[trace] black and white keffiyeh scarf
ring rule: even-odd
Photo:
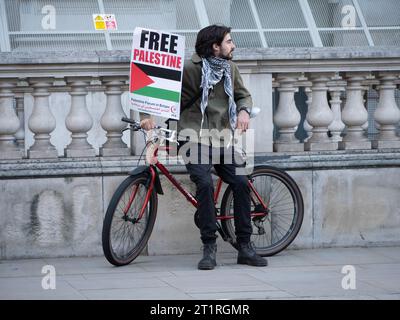
[[[208,102],[209,90],[212,89],[225,75],[224,82],[224,89],[229,98],[229,117],[230,125],[233,132],[236,126],[237,117],[236,106],[233,95],[232,83],[231,74],[231,69],[230,65],[227,60],[217,57],[209,57],[207,58],[202,58],[202,71],[201,88],[203,89],[202,94],[202,98],[200,108],[201,108],[202,116],[200,135],[202,129],[204,117],[205,110],[208,106]]]

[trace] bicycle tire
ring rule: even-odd
[[[280,252],[289,246],[297,236],[302,224],[304,213],[304,209],[303,198],[300,190],[295,181],[285,172],[277,168],[266,166],[257,166],[250,176],[252,180],[261,177],[265,177],[269,179],[270,189],[269,194],[260,194],[264,201],[269,200],[269,209],[270,211],[263,222],[262,229],[256,225],[254,218],[252,220],[253,233],[250,240],[254,242],[255,249],[258,255],[263,256],[271,256]],[[291,219],[288,229],[279,239],[273,240],[274,234],[272,220],[274,216],[277,222],[281,217],[277,216],[279,211],[273,208],[280,203],[273,203],[274,191],[272,188],[273,182],[277,182],[277,188],[281,188],[288,191],[294,208],[289,207],[285,210],[293,211],[293,216]],[[221,216],[233,216],[233,192],[230,186],[228,186],[223,196],[221,204]],[[238,249],[234,228],[234,220],[233,219],[222,219],[221,224],[223,231],[234,241],[231,241],[232,246]],[[271,239],[270,244],[261,246],[259,241],[255,241],[261,230],[265,231],[264,222],[268,219],[271,231],[270,235]],[[263,193],[259,191],[255,182],[253,183],[259,193]],[[261,218],[257,219],[260,223]],[[252,211],[254,206],[252,203]]]
[[[104,254],[107,260],[112,264],[116,266],[122,266],[131,263],[144,249],[152,232],[156,217],[158,202],[156,191],[153,189],[142,219],[137,222],[126,220],[128,218],[132,220],[137,216],[144,201],[144,197],[142,195],[147,193],[148,189],[147,185],[148,177],[148,173],[142,173],[137,175],[128,177],[121,183],[111,198],[103,223],[102,236],[102,245]],[[133,201],[126,216],[121,210],[121,201],[125,201],[127,197],[129,198],[133,191],[132,188],[137,186],[137,192],[134,201],[138,198],[137,205]],[[123,241],[128,242],[122,244],[122,253],[117,252],[116,243],[113,238],[118,236],[118,232],[122,233]],[[121,229],[113,230],[113,222],[115,227],[119,222],[121,225]],[[143,228],[138,227],[140,223],[145,225]],[[134,238],[138,236],[138,241],[135,243]],[[129,247],[124,251],[126,245]],[[130,241],[134,242],[130,246]]]

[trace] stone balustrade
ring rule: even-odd
[[[279,135],[274,144],[274,151],[308,151],[370,149],[399,148],[400,138],[396,133],[400,120],[400,111],[395,98],[395,94],[399,84],[400,72],[373,71],[369,73],[361,72],[311,73],[307,74],[308,83],[301,74],[284,73],[277,76],[275,86],[279,94],[279,102],[273,120],[274,126],[278,128]],[[368,128],[368,113],[364,95],[370,89],[377,89],[379,97],[378,105],[372,116],[375,121],[379,134],[376,140],[369,141],[366,132]],[[304,123],[300,123],[300,114],[295,103],[294,94],[300,87],[304,87],[307,98],[308,109]],[[301,144],[295,136],[295,132],[301,124],[309,136]],[[342,94],[346,97],[344,103],[341,99]],[[328,101],[327,91],[330,95],[330,100]],[[371,79],[376,79],[371,86]]]
[[[40,159],[59,158],[55,145],[52,142],[52,134],[57,126],[65,127],[70,136],[70,142],[65,146],[64,156],[68,158],[93,157],[97,155],[104,156],[115,156],[130,155],[130,149],[122,139],[121,130],[126,126],[120,119],[127,116],[122,107],[121,97],[127,88],[127,76],[111,77],[102,77],[100,88],[97,78],[75,76],[62,79],[65,85],[55,87],[55,82],[61,80],[53,78],[24,78],[25,87],[17,86],[18,79],[0,79],[0,159],[19,159],[23,158]],[[94,120],[87,106],[87,96],[89,91],[94,92],[102,91],[105,95],[106,105],[102,116],[98,120],[105,133],[106,142],[96,151],[88,140],[88,132],[92,129]],[[66,107],[70,110],[62,123],[57,123],[50,102],[50,95],[56,92],[69,94],[71,102]],[[25,123],[24,100],[27,96],[23,93],[33,96],[33,106],[32,111],[26,120],[27,128],[33,135],[33,144],[25,151]]]
[[[238,51],[238,63],[250,91],[257,90],[261,92],[253,92],[259,102],[269,98],[263,92],[276,91],[279,95],[279,101],[271,119],[256,122],[253,126],[256,130],[264,126],[275,127],[277,133],[275,141],[258,140],[254,150],[282,152],[327,151],[342,150],[400,148],[400,138],[396,132],[400,119],[400,113],[395,97],[400,81],[400,58],[399,49],[388,56],[387,51],[360,54],[358,62],[351,55],[338,57],[339,53],[329,55],[324,51],[319,53],[304,51],[301,56],[269,56],[264,52],[253,53],[253,57]],[[83,58],[61,57],[54,62],[32,57],[29,62],[17,56],[0,56],[0,159],[29,159],[56,158],[60,156],[54,143],[53,134],[57,128],[64,129],[63,140],[70,140],[62,148],[64,158],[71,158],[104,156],[128,156],[138,152],[133,139],[124,139],[121,130],[126,126],[119,119],[130,114],[127,97],[129,64],[129,53],[105,54],[96,60],[91,56]],[[369,114],[366,108],[365,93],[373,89],[378,91],[378,106],[372,115],[379,132],[375,140],[369,140],[366,134]],[[64,92],[63,110],[69,110],[60,122],[60,116],[55,117],[55,107],[50,96]],[[308,107],[303,121],[294,96],[300,89],[304,90]],[[271,79],[257,89],[251,88],[252,78],[261,74],[269,75]],[[296,136],[296,130],[303,127],[308,136],[302,142]],[[90,109],[88,105],[88,93],[103,93],[101,100],[92,98]],[[96,125],[96,147],[91,143],[88,134]],[[32,100],[32,111],[29,115],[24,111],[25,99]],[[33,143],[27,145],[25,137],[29,131],[33,136]],[[97,115],[102,104],[104,109],[100,117],[95,118],[94,109]]]

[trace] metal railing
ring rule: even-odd
[[[327,1],[323,0],[151,0],[100,0],[68,1],[56,0],[48,1],[0,0],[0,51],[5,52],[11,51],[104,50],[127,50],[131,49],[133,29],[137,26],[164,30],[188,36],[186,47],[193,48],[196,34],[200,28],[212,23],[221,23],[231,26],[234,39],[238,47],[246,48],[287,47],[323,47],[400,45],[400,19],[398,13],[400,9],[400,2],[395,0],[374,1],[344,0]],[[99,13],[114,13],[118,23],[118,31],[95,31],[91,15]]]

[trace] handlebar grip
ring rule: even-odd
[[[124,117],[122,117],[121,120],[122,121],[135,125],[137,125],[139,124],[135,121],[131,119]]]

